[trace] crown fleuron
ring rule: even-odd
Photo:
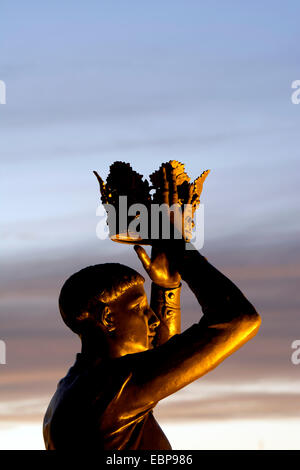
[[[200,203],[200,196],[203,188],[203,184],[210,170],[205,171],[192,183],[190,183],[190,177],[186,174],[184,164],[175,160],[170,160],[169,162],[163,163],[159,169],[150,175],[150,179],[152,183],[152,188],[156,190],[152,201],[160,204],[163,202],[164,180],[163,172],[166,171],[169,182],[171,178],[170,172],[172,172],[178,195],[178,203],[182,206],[191,203],[193,215]],[[173,186],[169,184],[170,199],[172,199]]]
[[[143,180],[143,176],[133,170],[129,163],[117,161],[110,166],[110,173],[105,184],[102,179],[96,171],[94,172],[100,184],[101,200],[103,204],[111,204],[115,206],[119,201],[119,196],[126,196],[128,199],[128,206],[137,202],[147,205],[148,206],[151,202],[149,184],[147,180]]]
[[[150,175],[151,187],[147,180],[141,175],[132,169],[129,163],[117,161],[110,166],[110,172],[105,183],[96,171],[94,171],[100,186],[101,200],[108,214],[109,235],[112,240],[127,243],[133,243],[150,244],[153,237],[153,207],[166,203],[171,206],[174,199],[183,209],[189,205],[191,209],[188,223],[191,227],[185,232],[190,234],[193,226],[193,215],[200,203],[200,197],[204,182],[210,170],[205,171],[191,184],[190,178],[186,173],[183,164],[175,160],[171,160],[162,164],[159,169]],[[113,207],[115,211],[113,220],[108,209]],[[161,229],[158,229],[160,235],[153,238],[161,238]],[[136,212],[131,210],[127,212],[130,207],[136,209]],[[144,233],[140,230],[143,223]],[[145,236],[145,225],[148,230]],[[132,222],[135,228],[132,230]],[[153,195],[149,193],[154,190]],[[191,237],[187,236],[187,241]]]

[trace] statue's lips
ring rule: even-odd
[[[156,343],[155,338],[156,338],[156,334],[152,335],[148,335],[148,345],[149,349],[153,349],[155,347]]]

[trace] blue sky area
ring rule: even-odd
[[[229,359],[229,366],[213,377],[221,382],[245,374],[246,382],[268,376],[271,381],[295,380],[300,373],[290,362],[290,344],[298,336],[300,258],[299,243],[299,152],[300,107],[291,103],[292,82],[300,78],[299,20],[300,6],[298,1],[120,1],[2,1],[0,23],[0,80],[6,81],[7,105],[0,105],[1,209],[1,282],[0,303],[3,323],[0,337],[7,342],[10,360],[0,371],[4,384],[2,402],[35,397],[47,401],[55,385],[73,358],[79,347],[57,317],[57,299],[61,283],[75,270],[92,263],[120,260],[141,270],[132,248],[96,239],[98,185],[92,171],[97,170],[105,179],[114,160],[130,162],[136,171],[148,176],[164,162],[174,158],[185,163],[187,173],[194,179],[205,169],[212,169],[204,187],[202,201],[205,206],[205,240],[203,254],[237,283],[264,316],[260,335],[240,355]],[[285,416],[292,415],[290,396],[283,398],[278,390],[278,403],[271,408]],[[186,325],[195,320],[193,301],[185,290]],[[261,404],[260,419],[265,419],[264,406],[271,399],[267,393],[256,400]],[[43,407],[31,414],[32,421],[41,419]],[[17,421],[22,415],[20,411],[3,420]]]

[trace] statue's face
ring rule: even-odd
[[[109,303],[109,307],[111,314],[111,318],[114,325],[113,340],[118,349],[118,355],[122,355],[144,351],[152,348],[152,343],[154,339],[156,329],[160,322],[158,318],[150,307],[147,298],[143,285],[138,285],[130,288],[115,301]]]

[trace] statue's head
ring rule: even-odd
[[[67,326],[74,332],[79,335],[84,342],[101,341],[107,345],[113,356],[118,356],[143,351],[152,347],[152,343],[159,321],[155,314],[149,306],[144,288],[144,278],[137,271],[118,263],[106,263],[85,268],[74,274],[66,281],[61,290],[59,301],[59,306],[62,317]]]

